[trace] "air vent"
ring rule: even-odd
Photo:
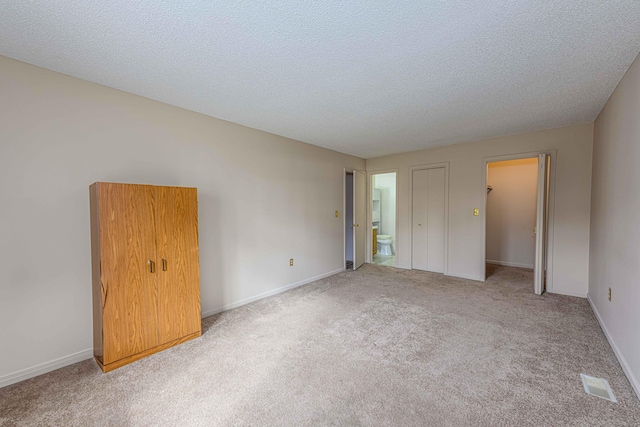
[[[608,382],[606,379],[593,377],[584,374],[580,374],[584,388],[586,393],[600,398],[614,402],[617,402]]]

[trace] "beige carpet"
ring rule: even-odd
[[[0,425],[123,426],[278,425],[525,426],[640,426],[640,404],[584,299],[547,294],[541,297],[533,296],[530,271],[498,266],[485,284],[434,274],[367,265],[355,272],[347,272],[204,320],[204,334],[201,338],[104,375],[91,359],[0,390]],[[584,394],[579,373],[607,377],[619,402],[613,403]]]

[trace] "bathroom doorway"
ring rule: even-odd
[[[371,192],[370,197],[371,203],[370,207],[371,231],[370,237],[371,245],[371,257],[372,263],[380,265],[396,267],[396,252],[397,242],[396,238],[397,222],[397,205],[396,201],[397,189],[397,172],[384,172],[371,174],[370,184]]]
[[[540,295],[545,291],[548,266],[547,259],[548,240],[550,167],[550,156],[546,154],[486,162],[485,237],[485,245],[486,279],[495,274],[512,274],[530,278],[535,293]]]

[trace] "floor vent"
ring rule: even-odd
[[[580,374],[584,388],[586,393],[600,398],[614,402],[617,402],[608,382],[606,379],[593,377],[584,374]]]

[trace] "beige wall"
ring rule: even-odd
[[[537,177],[538,165],[537,158],[523,159],[489,163],[487,175],[487,185],[492,186],[492,191],[487,194],[486,215],[486,258],[488,262],[526,268],[533,268],[535,260],[535,234],[533,230],[536,224]]]
[[[94,180],[197,187],[199,191],[201,288],[203,313],[209,314],[283,287],[343,269],[343,167],[364,169],[364,160],[265,133],[0,57],[0,272],[0,385],[16,372],[61,358],[68,362],[86,357],[92,345],[89,210],[88,187]],[[295,267],[289,267],[289,258],[295,258]]]
[[[589,298],[618,357],[639,397],[640,395],[640,282],[640,60],[637,58],[619,84],[595,123],[591,223]],[[612,288],[612,302],[608,301],[608,288]]]
[[[486,192],[482,182],[485,158],[550,150],[555,150],[555,179],[554,218],[552,258],[553,268],[552,286],[549,291],[586,297],[588,282],[589,224],[593,123],[461,144],[367,160],[367,170],[372,171],[399,168],[399,191],[397,196],[399,223],[397,234],[397,267],[410,268],[410,220],[409,167],[444,162],[450,163],[449,182],[449,199],[448,274],[483,281],[484,267],[484,211],[477,217],[473,217],[473,208],[481,208]]]

